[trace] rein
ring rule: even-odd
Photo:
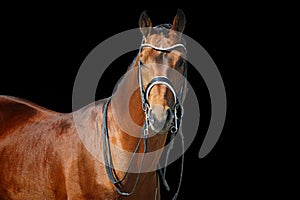
[[[112,158],[107,125],[107,116],[108,106],[111,100],[111,96],[107,99],[103,109],[102,132],[102,142],[104,157],[105,166],[108,177],[111,182],[115,187],[118,194],[125,196],[129,196],[134,193],[138,183],[144,161],[144,157],[148,150],[148,142],[149,124],[151,107],[148,102],[148,98],[151,90],[155,85],[164,85],[170,89],[173,95],[175,101],[172,109],[173,113],[173,118],[174,120],[170,129],[171,134],[171,139],[170,146],[167,152],[164,171],[160,166],[160,163],[158,164],[160,169],[159,173],[160,173],[163,183],[163,184],[169,192],[170,189],[165,178],[166,170],[166,166],[168,158],[170,151],[173,147],[175,134],[179,132],[182,140],[182,156],[181,171],[180,176],[179,185],[175,194],[173,200],[177,198],[180,188],[182,180],[184,157],[184,138],[182,132],[178,131],[180,127],[181,122],[183,115],[183,107],[181,103],[185,81],[184,76],[182,85],[180,91],[176,93],[176,89],[168,78],[164,76],[155,76],[150,82],[144,90],[141,72],[141,61],[138,61],[138,70],[137,75],[142,101],[142,108],[145,114],[145,120],[144,125],[142,129],[142,135],[139,140],[131,158],[127,169],[122,178],[118,178],[114,169]],[[139,170],[138,174],[133,187],[130,192],[125,192],[121,191],[120,186],[122,182],[127,176],[132,164],[133,160],[136,155],[141,143],[141,142],[144,137],[144,149]],[[142,43],[139,50],[139,55],[143,47],[150,47],[158,51],[170,51],[176,48],[181,47],[186,51],[186,47],[182,44],[176,44],[172,46],[165,48],[157,47],[151,44]],[[158,174],[156,179],[155,199],[157,198],[158,184]],[[97,122],[97,131],[99,134],[99,125]],[[183,74],[186,75],[186,68]]]
[[[109,97],[106,102],[104,106],[103,114],[102,127],[102,141],[104,157],[104,160],[107,174],[111,183],[113,183],[117,191],[120,195],[126,196],[130,196],[134,192],[140,177],[145,155],[147,153],[148,147],[148,135],[144,135],[144,149],[142,157],[138,175],[132,190],[129,192],[122,192],[119,187],[119,185],[125,178],[126,177],[131,166],[134,158],[139,148],[143,137],[141,137],[130,160],[128,167],[125,173],[122,178],[118,179],[116,174],[114,168],[112,160],[111,151],[108,132],[107,125],[107,116],[108,106],[111,100],[111,97]],[[108,157],[109,154],[109,159]]]

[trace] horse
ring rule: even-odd
[[[159,163],[159,159],[169,133],[176,134],[179,128],[183,111],[182,102],[186,84],[184,78],[171,81],[167,73],[172,70],[177,72],[182,76],[186,74],[186,49],[182,35],[186,22],[184,13],[179,9],[171,24],[164,24],[153,27],[150,19],[146,12],[142,13],[139,20],[139,25],[143,40],[137,55],[128,69],[132,71],[117,89],[111,97],[96,101],[70,113],[61,113],[50,110],[23,99],[10,96],[0,96],[0,199],[132,199],[160,199],[160,180],[155,169]],[[139,128],[134,130],[127,126],[128,117],[123,110],[128,110],[131,119]],[[101,155],[98,159],[87,147],[85,140],[95,144],[94,150]],[[149,159],[144,156],[151,152],[156,152],[154,156]],[[137,84],[133,92],[126,92],[126,89],[132,89],[133,84]],[[128,104],[124,104],[123,98],[128,98]],[[123,154],[119,151],[124,151],[131,154]],[[180,87],[174,86],[176,81]],[[74,115],[78,119],[75,124]],[[145,167],[151,170],[144,171]],[[123,123],[125,128],[120,127]],[[134,172],[132,168],[138,169]]]

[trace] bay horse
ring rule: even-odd
[[[46,109],[26,100],[8,96],[0,96],[0,199],[132,199],[160,199],[160,183],[159,178],[155,170],[158,164],[161,151],[148,161],[144,156],[149,152],[154,152],[164,147],[169,132],[174,134],[178,131],[183,112],[182,103],[182,97],[186,87],[185,79],[175,80],[180,83],[181,87],[175,87],[174,82],[170,81],[168,74],[170,70],[175,70],[183,76],[186,72],[185,60],[186,50],[182,35],[185,25],[185,14],[179,9],[171,24],[166,24],[153,27],[151,21],[146,12],[141,13],[139,24],[143,39],[139,52],[128,70],[133,70],[133,75],[120,86],[110,98],[99,100],[71,113],[60,113]],[[127,118],[121,110],[115,115],[112,109],[122,106],[122,98],[130,94],[128,110],[132,119],[141,129],[130,133],[118,126],[117,118],[126,125]],[[96,144],[96,149],[103,156],[99,159],[92,155],[82,140],[82,135]],[[129,156],[117,153],[117,149],[141,155],[137,160]],[[137,82],[138,88],[131,94],[127,93],[122,89],[131,87],[133,82]],[[151,165],[154,170],[141,171],[143,165]],[[136,172],[123,170],[133,166],[140,170]],[[78,124],[73,121],[75,115],[80,117]],[[84,131],[78,132],[78,127]],[[160,67],[161,64],[168,67]]]

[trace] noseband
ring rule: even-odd
[[[165,85],[172,93],[175,101],[172,107],[173,115],[173,122],[170,128],[171,133],[173,138],[178,131],[180,126],[183,113],[182,101],[183,97],[183,93],[184,87],[186,83],[183,76],[181,88],[178,92],[171,82],[167,77],[163,76],[155,76],[148,84],[144,91],[141,70],[141,61],[138,61],[138,80],[142,101],[142,108],[144,112],[146,117],[144,125],[142,130],[142,136],[139,140],[131,158],[127,170],[121,178],[118,178],[115,172],[112,160],[111,151],[108,132],[107,125],[107,116],[108,106],[111,100],[111,97],[108,98],[105,104],[103,109],[102,130],[102,143],[103,149],[104,159],[106,170],[108,177],[112,184],[114,184],[116,190],[120,195],[125,196],[130,196],[135,190],[140,177],[145,155],[148,151],[148,142],[149,124],[151,107],[148,101],[149,95],[152,88],[156,85]],[[125,192],[121,191],[120,186],[127,175],[130,169],[135,156],[139,149],[142,139],[144,139],[144,149],[138,174],[133,187],[130,192]],[[186,47],[182,44],[176,44],[172,46],[165,48],[157,47],[151,44],[142,43],[139,51],[139,55],[143,47],[150,47],[155,50],[160,51],[170,51],[176,48],[182,47],[186,53]],[[165,179],[166,167],[165,167],[163,172],[160,167],[160,172],[163,182],[163,183],[167,190],[171,190],[170,189]],[[181,184],[182,179],[183,167],[183,154],[182,159],[180,179],[179,185],[176,193],[173,199],[177,198]],[[158,175],[156,178],[156,182],[155,199],[157,198],[158,184]],[[183,135],[181,132],[182,144],[182,149],[184,154],[184,148]],[[168,155],[173,145],[173,142],[168,151],[166,159],[168,159]],[[97,132],[99,132],[99,124],[97,123]],[[186,69],[185,67],[184,76],[186,73]],[[96,120],[98,122],[97,117]]]

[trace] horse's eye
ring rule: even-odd
[[[184,59],[179,59],[176,64],[176,68],[178,69],[182,69],[180,68],[184,67]]]

